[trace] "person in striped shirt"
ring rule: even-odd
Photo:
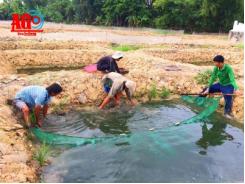
[[[24,118],[25,123],[29,126],[30,126],[30,111],[34,111],[35,119],[38,126],[41,127],[42,125],[42,121],[40,117],[41,112],[43,113],[43,117],[47,116],[48,106],[49,102],[51,101],[51,97],[55,96],[61,93],[62,91],[62,87],[57,83],[53,83],[53,84],[46,88],[41,86],[29,86],[25,87],[17,93],[14,100],[13,101],[13,105],[15,106],[22,111]]]

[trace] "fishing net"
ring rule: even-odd
[[[39,140],[48,144],[65,145],[63,144],[72,145],[76,145],[95,144],[103,141],[110,141],[125,140],[125,139],[129,140],[130,138],[137,137],[140,135],[144,136],[146,135],[155,137],[157,136],[159,132],[168,131],[177,125],[190,124],[202,121],[212,114],[218,108],[220,97],[218,98],[215,97],[211,98],[200,97],[190,96],[182,96],[182,100],[189,103],[199,107],[203,109],[200,113],[186,120],[180,122],[176,124],[174,124],[168,128],[160,129],[153,131],[141,132],[136,135],[137,134],[138,133],[134,133],[135,135],[129,135],[124,134],[126,135],[111,136],[113,137],[107,136],[103,137],[87,138],[71,136],[56,134],[57,133],[47,132],[42,130],[38,128],[33,128],[32,131],[34,134]]]
[[[219,105],[219,100],[220,102],[221,97],[217,97],[207,98],[203,97],[187,96],[182,96],[182,100],[184,101],[200,107],[203,108],[203,112],[202,110],[200,113],[193,117],[189,119],[182,121],[181,124],[189,124],[197,122],[205,119],[210,116],[213,112],[215,112]]]

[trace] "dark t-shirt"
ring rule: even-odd
[[[97,70],[107,72],[115,72],[120,73],[118,66],[115,60],[110,56],[104,56],[106,57],[102,57],[97,63]]]

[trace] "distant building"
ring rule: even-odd
[[[229,35],[229,39],[233,41],[238,42],[243,41],[244,37],[245,25],[243,23],[239,23],[236,19],[236,21],[234,21],[233,28],[234,29],[230,30]]]

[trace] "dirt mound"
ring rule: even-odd
[[[199,65],[213,65],[212,60],[214,56],[220,54],[224,56],[226,60],[226,62],[232,64],[236,64],[243,63],[243,58],[244,60],[243,53],[240,49],[232,48],[227,49],[207,48],[168,48],[164,49],[151,49],[144,51],[148,54],[161,58],[175,61],[185,63],[189,63]]]
[[[0,53],[0,66],[1,64],[0,71],[0,75],[4,75],[9,74],[17,72],[16,71],[12,64],[8,63],[7,60],[6,56],[2,53]]]

